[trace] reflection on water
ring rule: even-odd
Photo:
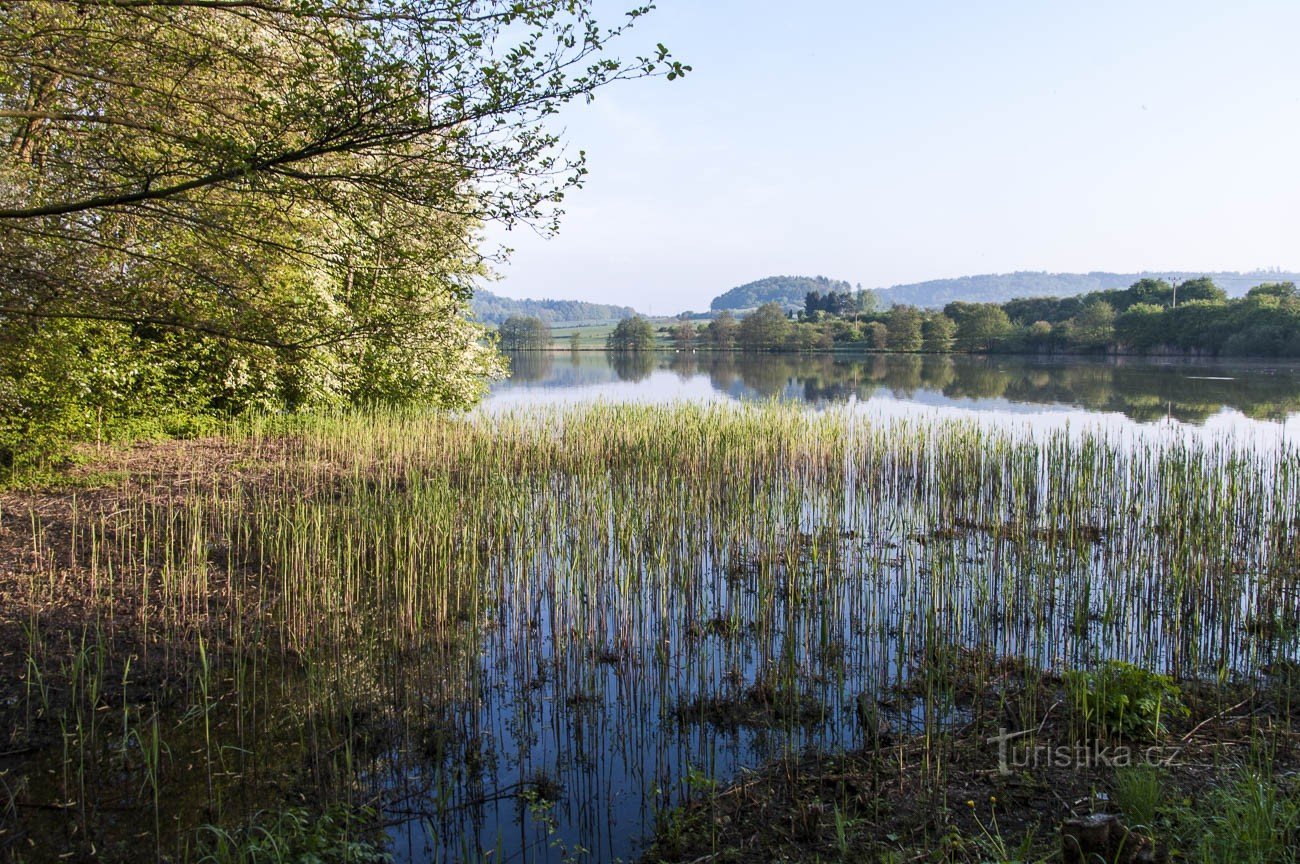
[[[1115,360],[1007,357],[999,358],[921,355],[787,355],[678,352],[619,356],[598,352],[532,352],[511,356],[512,376],[494,388],[490,404],[498,405],[605,398],[663,400],[726,398],[741,400],[783,398],[818,405],[853,402],[889,402],[902,411],[909,406],[1020,413],[1068,409],[1120,415],[1140,423],[1169,419],[1197,425],[1228,411],[1257,421],[1283,421],[1300,413],[1300,365],[1235,362],[1166,362],[1127,358]]]
[[[216,798],[246,812],[281,802],[286,788],[347,789],[381,811],[398,862],[508,861],[557,863],[633,860],[671,809],[703,784],[729,781],[776,756],[857,748],[869,740],[859,707],[883,696],[878,712],[894,732],[937,732],[964,718],[954,690],[954,664],[1020,658],[1058,672],[1117,657],[1181,677],[1227,680],[1300,656],[1297,598],[1300,452],[1294,445],[1243,453],[1213,444],[1084,437],[1081,447],[1054,433],[1023,440],[969,424],[866,424],[853,408],[647,411],[595,404],[586,411],[344,418],[291,442],[267,441],[277,459],[293,446],[283,474],[253,473],[222,495],[167,499],[146,487],[104,520],[80,519],[81,541],[118,598],[143,579],[108,562],[146,560],[143,549],[164,550],[174,572],[207,574],[214,559],[229,569],[212,612],[223,631],[174,662],[212,650],[214,675],[131,668],[131,697],[89,725],[88,739],[62,738],[28,789],[47,805],[26,816],[37,839],[87,831],[95,820],[64,808],[91,788],[113,816],[102,830],[127,848],[175,821],[188,834]],[[1295,403],[1295,371],[1260,368],[1038,363],[911,357],[642,356],[615,363],[593,353],[523,355],[493,401],[554,401],[561,396],[744,399],[784,396],[817,404],[961,404],[989,414],[1033,402],[1199,420],[1224,409],[1277,419]],[[162,583],[166,609],[194,602],[176,580]],[[89,719],[101,716],[98,688],[80,686]],[[32,627],[33,638],[68,639],[57,627]],[[174,638],[184,647],[196,635],[181,618]]]
[[[966,719],[943,677],[959,657],[1021,658],[1056,672],[1115,657],[1178,676],[1222,680],[1295,655],[1293,550],[1298,529],[1295,450],[1259,451],[1237,459],[1212,446],[1120,445],[1100,437],[1072,449],[1059,434],[1013,444],[1007,436],[958,424],[934,424],[908,438],[904,426],[858,424],[850,411],[773,413],[762,439],[752,436],[754,414],[693,408],[678,416],[597,406],[565,425],[540,410],[499,417],[503,431],[475,439],[472,427],[456,433],[461,454],[496,448],[516,469],[484,488],[453,457],[442,465],[451,481],[417,471],[411,488],[374,490],[378,500],[429,500],[433,483],[450,482],[451,525],[494,527],[476,543],[446,544],[450,570],[474,582],[485,615],[464,616],[475,647],[454,664],[437,654],[427,667],[430,680],[459,673],[464,684],[452,700],[406,687],[401,697],[443,710],[436,761],[388,769],[412,790],[387,811],[399,861],[501,860],[551,863],[633,860],[666,813],[700,782],[725,782],[776,757],[866,746],[857,700],[880,696],[891,730],[931,733]],[[791,386],[768,365],[756,367],[773,395]],[[548,374],[574,376],[585,365],[557,355]],[[425,654],[415,645],[403,653],[404,676]],[[546,789],[545,801],[514,793]],[[899,377],[895,389],[923,386]]]

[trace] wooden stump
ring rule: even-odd
[[[1064,864],[1156,864],[1167,860],[1167,856],[1149,838],[1129,830],[1114,814],[1096,814],[1067,820],[1061,825],[1062,857]]]

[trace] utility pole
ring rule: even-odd
[[[1176,309],[1177,303],[1177,296],[1178,282],[1175,278],[1172,283],[1173,294],[1172,303],[1172,308]]]

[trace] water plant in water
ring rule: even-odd
[[[5,494],[0,523],[14,566],[2,585],[10,681],[0,695],[4,740],[0,842],[125,858],[148,835],[158,856],[195,857],[199,825],[248,825],[258,812],[372,808],[402,857],[443,861],[496,853],[536,859],[631,857],[672,807],[775,758],[867,750],[881,775],[800,811],[811,824],[835,818],[842,839],[884,807],[888,765],[915,758],[941,807],[957,731],[979,712],[1028,731],[1079,706],[1081,715],[1120,734],[1155,734],[1175,720],[1190,681],[1209,714],[1229,708],[1296,655],[1294,631],[1257,625],[1295,610],[1300,453],[1294,445],[1255,449],[1227,438],[1070,431],[1026,435],[952,421],[872,421],[845,410],[811,412],[784,405],[598,405],[462,415],[398,410],[250,420],[219,438],[135,449],[104,460],[125,479],[107,488]],[[1290,716],[1288,695],[1271,716]]]

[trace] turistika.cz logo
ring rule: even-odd
[[[1095,740],[1063,745],[1040,743],[1032,739],[1034,730],[1011,732],[1001,727],[999,734],[986,739],[988,743],[997,745],[999,772],[1007,775],[1016,771],[1046,768],[1067,768],[1081,770],[1100,767],[1119,768],[1140,764],[1167,766],[1175,765],[1182,747],[1156,746],[1137,748]]]

